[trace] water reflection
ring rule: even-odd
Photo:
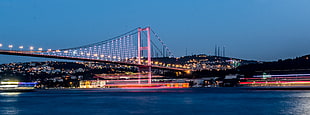
[[[1,100],[0,98],[0,102],[3,103],[8,103],[17,102],[17,99],[15,98],[2,98]]]
[[[0,92],[0,96],[9,97],[17,97],[22,93],[18,92]]]
[[[0,114],[3,115],[14,115],[19,114],[20,110],[19,110],[15,107],[0,107],[1,109],[0,110]]]
[[[185,97],[183,100],[185,104],[189,104],[187,105],[193,104],[193,99],[189,97]]]
[[[0,92],[0,114],[3,115],[14,115],[19,114],[20,110],[16,107],[16,103],[18,102],[18,98],[21,93],[19,92]]]
[[[290,109],[289,114],[302,115],[309,115],[310,113],[310,93],[297,93],[299,94],[295,94],[293,100],[289,100],[288,105],[289,106],[291,107],[291,111]]]

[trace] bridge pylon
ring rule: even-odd
[[[152,77],[151,64],[151,43],[150,30],[151,32],[150,27],[145,27],[147,28],[138,28],[138,45],[137,43],[138,49],[138,55],[137,53],[138,59],[138,64],[141,64],[141,55],[143,55],[143,50],[146,50],[147,52],[147,56],[148,60],[147,58],[148,75],[148,84],[151,84]],[[145,31],[147,32],[147,42],[146,47],[142,42],[141,32],[142,32]],[[142,67],[138,67],[139,71],[139,79],[140,79],[140,73],[141,73],[140,71]],[[139,80],[139,84],[140,84],[140,80]]]

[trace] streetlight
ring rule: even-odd
[[[29,47],[30,51],[31,51],[35,48],[32,46]]]
[[[9,45],[7,46],[11,49],[9,50],[12,50],[13,46],[14,45]]]
[[[0,47],[2,47],[4,45],[0,43]]]
[[[24,47],[23,46],[19,46],[19,48],[21,51]]]
[[[44,49],[42,48],[38,48],[39,51],[42,51]],[[41,54],[43,54],[42,52]]]

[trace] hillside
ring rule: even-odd
[[[237,73],[243,74],[247,77],[250,77],[254,75],[259,75],[264,73],[267,74],[287,74],[306,73],[310,73],[310,55],[305,55],[305,56],[294,58],[296,59],[277,60],[279,61],[272,62],[268,62],[253,64],[246,65],[240,66],[235,70],[239,72]]]

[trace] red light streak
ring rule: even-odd
[[[306,83],[310,83],[310,81],[257,81],[259,82],[255,81],[251,81],[253,82],[241,82],[239,83],[243,85],[250,84],[299,84]]]

